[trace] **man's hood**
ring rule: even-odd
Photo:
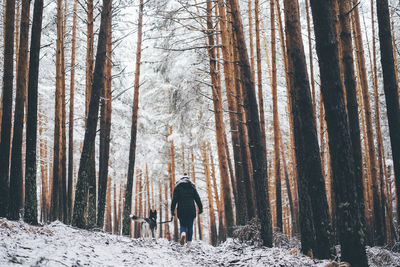
[[[190,177],[185,176],[183,177],[176,182],[176,186],[181,185],[179,184],[184,184],[188,183],[192,185],[194,187],[195,187],[194,183],[188,178]]]

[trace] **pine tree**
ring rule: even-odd
[[[316,128],[316,119],[314,113],[307,72],[307,68],[302,38],[298,2],[285,0],[286,30],[288,63],[290,78],[290,86],[291,104],[294,121],[294,132],[296,152],[298,179],[298,186],[300,210],[300,228],[303,254],[307,254],[311,248],[314,255],[319,258],[330,258],[334,251],[328,205],[326,201],[324,179],[322,173],[321,164],[319,154],[318,140]]]
[[[0,155],[0,217],[6,217],[8,213],[9,201],[9,171],[10,149],[11,124],[12,108],[13,80],[13,70],[14,40],[15,6],[15,0],[7,0],[6,3],[5,22],[4,35],[4,61],[3,66],[8,66],[4,68],[3,75],[2,106],[0,151],[2,151]]]
[[[355,166],[355,178],[358,201],[360,204],[360,208],[359,212],[361,216],[363,225],[363,229],[365,232],[364,225],[365,221],[364,210],[364,203],[362,163],[362,155],[359,122],[358,111],[358,107],[355,76],[353,54],[353,49],[351,31],[350,25],[351,25],[350,15],[348,12],[351,8],[346,0],[339,0],[340,34],[340,39],[342,50],[342,63],[343,69],[345,90],[347,102],[347,112],[350,129],[350,136],[352,144],[354,162]]]
[[[269,202],[267,176],[265,164],[266,164],[265,155],[266,154],[263,148],[259,117],[258,107],[256,97],[254,82],[252,78],[245,40],[243,30],[243,25],[237,0],[229,0],[230,6],[231,6],[233,27],[237,37],[237,44],[239,52],[243,83],[242,95],[244,100],[244,106],[248,120],[247,125],[249,137],[249,145],[251,153],[251,159],[253,172],[253,176],[256,192],[257,213],[261,226],[261,231],[260,235],[263,242],[264,246],[272,246],[272,226]]]
[[[225,125],[223,120],[222,99],[222,92],[218,82],[218,76],[216,62],[216,55],[214,45],[215,43],[213,35],[212,6],[212,4],[209,0],[207,3],[207,34],[209,49],[210,70],[212,86],[212,95],[214,107],[214,111],[216,134],[218,156],[221,179],[222,196],[225,213],[225,221],[229,237],[232,233],[233,219],[233,214],[231,192],[229,182],[228,165],[225,150],[224,152],[225,146],[224,138],[225,130]]]
[[[140,78],[141,52],[142,34],[143,9],[144,7],[143,0],[140,0],[139,10],[138,29],[137,49],[136,54],[136,67],[134,87],[134,100],[132,114],[131,139],[130,143],[129,156],[129,161],[127,183],[127,189],[125,195],[125,201],[123,213],[122,232],[123,235],[129,235],[130,231],[130,218],[129,216],[131,212],[132,192],[133,178],[135,165],[136,151],[137,124],[138,113]]]
[[[67,215],[66,222],[70,224],[72,213],[72,208],[73,174],[73,157],[74,145],[73,147],[74,139],[74,111],[75,79],[75,75],[76,43],[77,19],[77,0],[74,0],[73,13],[72,39],[71,60],[70,92],[69,123],[69,129],[68,134],[69,138],[68,157],[68,186],[67,190],[68,194],[67,197]]]
[[[384,84],[384,88],[389,126],[390,139],[391,143],[395,178],[397,201],[397,215],[400,220],[400,208],[399,204],[400,190],[400,119],[399,94],[396,78],[392,42],[392,34],[390,24],[390,20],[388,4],[388,0],[377,0],[376,2],[379,31],[379,36],[381,56],[381,63],[383,74]]]
[[[108,27],[107,52],[107,59],[106,64],[105,75],[106,79],[105,86],[101,92],[101,100],[100,123],[100,134],[99,165],[98,203],[97,220],[97,226],[101,228],[103,227],[104,219],[104,212],[106,204],[107,185],[109,179],[108,175],[110,143],[111,119],[111,72],[112,64],[111,60],[112,40],[112,19],[110,19],[110,24]]]
[[[10,199],[9,214],[8,218],[14,220],[18,220],[20,216],[20,211],[23,207],[23,189],[22,156],[22,142],[24,118],[24,105],[26,97],[27,79],[28,57],[29,22],[30,12],[30,0],[23,0],[22,5],[21,20],[19,42],[17,72],[16,97],[15,101],[14,124],[12,144],[10,176]]]
[[[97,49],[93,83],[91,93],[88,116],[86,126],[83,148],[81,156],[75,197],[72,225],[81,228],[85,227],[85,223],[84,214],[87,204],[86,200],[88,191],[88,170],[90,162],[90,158],[93,152],[96,133],[96,129],[98,117],[100,92],[101,89],[104,85],[104,79],[103,77],[106,59],[106,48],[108,32],[109,22],[111,18],[111,0],[103,0],[103,8],[101,14],[101,22]]]
[[[37,112],[38,90],[38,81],[41,37],[42,25],[43,4],[43,0],[35,0],[34,7],[30,52],[28,88],[28,108],[27,112],[26,145],[25,190],[24,221],[31,224],[37,224],[37,204],[36,181],[36,155],[37,133]]]
[[[332,14],[332,0],[327,1],[311,0],[311,5],[313,17],[316,42],[317,53],[319,60],[322,93],[325,110],[329,139],[329,144],[332,169],[336,208],[337,226],[341,248],[342,260],[349,262],[353,266],[368,266],[365,248],[365,237],[362,229],[361,214],[359,214],[359,206],[356,187],[355,170],[352,147],[344,100],[344,94],[340,74],[338,51],[338,41],[336,38]]]

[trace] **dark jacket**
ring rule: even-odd
[[[177,212],[178,218],[182,219],[183,218],[195,218],[196,216],[195,201],[199,209],[199,214],[202,213],[203,207],[198,193],[194,184],[190,181],[188,177],[182,177],[176,184],[173,194],[173,197],[171,205],[171,213],[174,214],[175,207],[178,205]]]

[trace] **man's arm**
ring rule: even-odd
[[[176,186],[173,193],[173,196],[171,204],[171,215],[174,216],[175,214],[175,208],[177,204],[178,200],[178,192],[179,188],[178,190]]]
[[[199,209],[199,213],[200,215],[203,211],[203,206],[199,195],[196,189],[194,187],[194,199]]]

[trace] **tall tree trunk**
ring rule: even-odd
[[[285,72],[287,98],[289,107],[289,121],[290,129],[289,134],[291,143],[294,144],[293,128],[293,114],[291,110],[290,85],[290,79],[288,73],[288,63],[287,54],[284,35],[284,30],[282,25],[281,10],[280,6],[279,1],[275,2],[276,9],[275,10],[277,14],[278,21],[278,25],[280,41],[281,52],[283,59],[284,66]],[[293,216],[293,224],[295,232],[299,232],[298,226],[294,222],[299,220],[297,194],[297,171],[295,167],[292,167],[293,174],[292,178],[294,185],[295,190],[293,190],[294,196],[294,203],[293,210],[295,218]],[[295,166],[295,155],[294,146],[291,146],[290,150],[292,159],[292,166]],[[285,165],[284,152],[282,152],[283,158],[282,157],[283,163]],[[279,124],[278,125],[279,134],[281,135],[281,132]]]
[[[376,244],[383,245],[384,241],[384,216],[382,213],[379,194],[379,190],[377,170],[376,162],[375,143],[373,133],[371,107],[368,88],[368,84],[362,37],[358,6],[354,10],[354,25],[356,34],[355,39],[357,51],[358,69],[360,73],[360,79],[363,96],[365,118],[366,120],[367,134],[369,157],[369,162],[371,169],[371,174],[373,198],[373,216],[375,232],[375,237],[374,237]],[[357,1],[353,1],[353,5],[357,3]]]
[[[78,178],[76,192],[73,216],[72,225],[82,228],[85,227],[84,213],[87,204],[86,199],[88,191],[88,168],[91,163],[91,159],[90,158],[93,153],[95,142],[97,122],[98,118],[100,91],[103,86],[104,88],[104,79],[103,77],[106,59],[106,48],[108,33],[109,21],[111,18],[111,0],[103,0],[103,9],[101,15],[101,21],[96,58],[95,68],[88,115],[83,147],[78,174]]]
[[[118,228],[119,208],[120,206],[118,202],[117,204],[117,196],[116,183],[114,182],[113,190],[114,194],[113,203],[113,234],[119,234]],[[121,192],[120,193],[121,195]]]
[[[271,0],[270,3],[271,32],[271,56],[272,62],[272,92],[273,112],[274,152],[274,170],[275,184],[276,206],[276,219],[278,231],[282,231],[282,207],[281,184],[281,175],[280,158],[279,135],[279,131],[278,127],[279,121],[278,110],[277,87],[277,80],[276,57],[276,40],[275,17],[275,0]]]
[[[68,134],[69,138],[68,157],[68,184],[67,193],[68,191],[67,200],[67,223],[70,223],[72,214],[72,206],[73,176],[74,178],[73,172],[74,168],[73,167],[74,163],[73,159],[74,143],[74,134],[73,136],[74,128],[74,105],[75,83],[75,69],[76,47],[76,40],[77,18],[77,0],[74,0],[73,13],[72,39],[71,61],[70,94],[69,119],[69,130]]]
[[[241,95],[242,85],[242,72],[239,65],[235,63],[234,67],[234,71],[236,79],[235,82],[236,96],[235,94],[237,109],[237,114],[238,118],[237,121],[239,136],[239,141],[241,157],[241,164],[243,176],[241,181],[239,181],[238,185],[238,189],[241,185],[245,199],[247,215],[244,221],[246,223],[250,220],[256,216],[256,211],[255,198],[253,178],[251,172],[251,159],[249,159],[248,148],[248,136],[246,133],[246,117],[245,112],[243,106],[243,99]],[[239,52],[236,45],[237,40],[236,33],[232,30],[234,42],[234,49],[233,53],[235,62],[239,62]]]
[[[216,179],[216,175],[214,161],[212,154],[212,151],[210,145],[208,143],[210,156],[211,166],[211,171],[212,169],[211,176],[212,180],[215,199],[215,202],[217,206],[218,218],[218,242],[223,243],[226,239],[226,229],[224,225],[224,219],[223,221],[224,215],[224,208],[222,204],[222,201],[220,201]]]
[[[61,152],[61,112],[62,106],[61,102],[62,94],[62,59],[61,61],[62,53],[62,36],[63,32],[62,21],[63,14],[62,9],[62,0],[57,0],[57,30],[56,53],[56,81],[55,104],[55,115],[54,136],[53,159],[53,182],[51,202],[51,220],[61,219],[61,191],[60,189],[62,185],[62,170],[60,154]]]
[[[280,147],[283,165],[283,166],[286,188],[288,199],[289,209],[292,222],[292,230],[298,232],[297,219],[295,215],[292,193],[291,185],[289,177],[289,173],[288,169],[287,164],[282,136],[281,131],[279,131],[279,137]]]
[[[159,183],[159,213],[160,221],[163,221],[163,208],[162,191],[162,185],[163,184]],[[163,224],[160,224],[159,227],[159,238],[163,238]]]
[[[62,32],[61,55],[61,74],[62,79],[61,81],[62,85],[61,104],[61,148],[60,152],[61,170],[61,180],[62,182],[60,191],[62,195],[60,204],[61,204],[62,220],[65,224],[67,217],[67,169],[66,163],[67,157],[66,150],[67,152],[66,145],[66,83],[65,60],[65,43],[66,27],[66,23],[67,5],[68,1],[64,1],[64,10]]]
[[[204,141],[202,145],[203,162],[206,181],[206,184],[208,200],[209,222],[210,228],[209,232],[210,236],[209,240],[211,245],[216,246],[218,242],[217,237],[217,229],[215,219],[215,215],[213,201],[211,182],[210,175],[209,158],[208,160],[207,145],[205,141]]]
[[[223,189],[221,193],[223,201],[225,213],[225,220],[228,236],[232,236],[232,227],[234,222],[233,217],[233,213],[231,191],[229,181],[228,167],[225,149],[224,139],[225,131],[225,127],[223,119],[222,100],[222,94],[221,89],[218,83],[218,79],[216,69],[216,58],[214,46],[213,30],[212,11],[212,3],[207,0],[207,29],[208,45],[211,47],[208,50],[209,54],[211,78],[213,87],[211,88],[212,92],[214,108],[214,112],[216,132],[217,147],[221,180],[221,188]]]
[[[252,5],[252,1],[254,0],[247,0],[248,2],[248,14],[249,32],[249,42],[250,48],[249,46],[250,54],[250,63],[252,78],[254,82],[255,79],[255,69],[254,50],[254,45],[253,30],[253,26],[252,9],[253,11]]]
[[[368,47],[370,59],[370,64],[373,74],[374,99],[375,107],[375,128],[377,136],[377,151],[378,161],[379,173],[380,199],[381,197],[380,205],[381,203],[380,209],[383,214],[383,221],[381,221],[386,231],[382,236],[381,240],[382,244],[390,235],[390,225],[386,226],[386,221],[391,220],[389,214],[385,214],[386,209],[385,180],[385,170],[384,165],[386,165],[384,161],[385,161],[381,128],[380,117],[380,107],[378,91],[378,82],[377,65],[376,50],[375,31],[374,6],[374,2],[375,1],[371,0],[371,18],[372,34],[372,38],[373,54],[371,60],[371,52],[369,47],[368,36],[367,37]],[[385,240],[382,240],[384,236],[386,236]],[[364,25],[365,27],[365,20]]]
[[[266,153],[266,132],[265,125],[264,102],[263,98],[262,75],[262,67],[261,58],[262,60],[261,52],[260,29],[260,11],[259,0],[255,0],[255,17],[256,39],[256,44],[257,66],[257,79],[258,97],[258,101],[260,117],[260,123],[262,142]]]
[[[202,240],[202,219],[201,214],[198,214],[197,219],[197,225],[199,240]],[[192,179],[194,184],[196,184],[196,180],[195,169],[194,157],[193,148],[191,150],[191,154],[192,172]],[[198,210],[198,207],[197,208]]]
[[[19,40],[20,40],[18,55],[17,75],[16,94],[14,120],[14,126],[12,144],[10,178],[10,197],[9,214],[8,218],[14,220],[18,220],[20,216],[20,211],[23,207],[23,188],[22,145],[22,141],[24,118],[24,107],[26,95],[27,81],[28,55],[29,24],[30,12],[30,0],[22,0],[21,24]]]
[[[100,137],[99,160],[99,173],[98,196],[97,226],[101,228],[103,227],[104,217],[104,212],[106,203],[105,201],[107,193],[107,182],[110,178],[108,176],[110,142],[111,120],[111,90],[112,80],[111,74],[112,64],[111,60],[112,42],[112,17],[109,23],[108,29],[107,50],[107,57],[105,71],[105,86],[102,91],[101,100],[100,123]]]
[[[30,52],[28,88],[28,101],[27,120],[26,137],[27,142],[26,146],[25,189],[26,194],[25,196],[24,221],[31,224],[37,224],[37,203],[36,180],[36,161],[37,127],[37,112],[38,90],[38,81],[41,37],[42,24],[43,4],[43,0],[35,0],[34,7]],[[48,205],[44,205],[45,208]]]
[[[174,193],[176,179],[175,174],[175,148],[173,140],[171,140],[170,145],[170,158],[171,162],[169,166],[169,172],[170,190],[171,188],[170,195],[171,200],[173,197],[173,191]],[[177,220],[177,216],[174,216],[173,220],[174,226],[174,241],[177,242],[178,242],[179,234],[178,224]],[[170,126],[170,130],[169,135],[172,135],[172,126]]]
[[[298,2],[285,0],[286,30],[287,49],[289,73],[291,76],[291,102],[294,121],[294,130],[299,188],[300,214],[300,226],[302,246],[303,253],[308,253],[311,248],[314,255],[319,258],[330,258],[334,251],[333,239],[332,238],[328,204],[326,198],[324,180],[322,173],[319,151],[316,127],[316,120],[310,92],[305,55],[302,39]]]
[[[134,173],[136,154],[135,156],[136,148],[137,125],[138,111],[139,98],[140,76],[141,55],[142,33],[143,9],[143,0],[140,0],[139,12],[138,25],[138,33],[136,57],[136,68],[134,86],[134,100],[132,114],[131,139],[130,143],[129,158],[128,172],[127,183],[127,187],[125,195],[125,203],[123,213],[123,226],[122,233],[124,235],[129,235],[130,231],[130,218],[129,216],[131,212],[132,193],[133,177]]]
[[[1,118],[2,122],[0,148],[1,153],[0,158],[0,216],[5,218],[8,214],[9,200],[9,172],[10,150],[11,123],[12,111],[13,78],[13,70],[14,40],[15,6],[15,0],[6,0],[4,39],[4,61],[3,66],[7,66],[3,71],[2,110],[2,116]]]
[[[311,91],[313,106],[315,117],[316,115],[316,100],[315,87],[314,74],[314,70],[313,63],[314,65],[312,46],[311,29],[311,25],[309,7],[309,0],[305,0],[306,9],[307,23],[308,41],[309,55],[310,75]]]
[[[244,225],[247,221],[246,190],[244,182],[244,175],[243,162],[241,154],[241,148],[239,132],[237,96],[234,77],[233,76],[235,68],[232,63],[233,59],[233,47],[232,40],[231,26],[230,24],[226,25],[226,21],[227,19],[223,1],[219,1],[218,3],[220,19],[220,23],[222,44],[222,50],[223,58],[226,95],[228,104],[230,124],[230,128],[233,151],[235,170],[237,195],[235,196],[236,218],[237,225]]]
[[[145,175],[145,184],[146,188],[147,204],[147,208],[144,212],[144,214],[146,217],[150,215],[149,212],[150,209],[152,209],[151,205],[150,194],[150,188],[149,177],[148,168],[148,164],[146,164]]]
[[[371,67],[373,70],[373,80],[374,92],[375,114],[375,123],[376,127],[375,127],[377,135],[377,141],[378,145],[377,150],[378,157],[379,175],[380,182],[381,188],[381,197],[382,201],[381,202],[382,207],[381,209],[383,213],[386,209],[384,208],[385,204],[384,186],[382,186],[385,180],[384,156],[384,152],[382,135],[380,117],[380,106],[378,90],[378,80],[377,65],[376,50],[375,31],[374,8],[374,2],[375,1],[371,0],[371,17],[372,35],[373,57]]]
[[[265,166],[266,162],[266,154],[263,148],[260,124],[259,121],[259,115],[256,97],[254,82],[251,76],[251,72],[243,30],[243,26],[238,3],[238,0],[229,0],[232,11],[232,19],[234,31],[236,31],[238,51],[239,51],[243,82],[243,88],[242,93],[244,100],[244,106],[248,120],[247,124],[249,137],[249,144],[251,152],[251,159],[253,172],[253,176],[256,192],[257,211],[261,226],[260,238],[265,246],[272,246],[272,227],[269,203],[267,175]]]
[[[342,260],[349,262],[353,266],[367,266],[368,264],[365,249],[365,241],[363,237],[361,214],[359,214],[359,207],[355,177],[355,167],[349,128],[346,116],[346,111],[340,72],[338,52],[338,46],[332,16],[332,0],[326,1],[311,0],[311,5],[313,17],[316,42],[317,54],[319,58],[319,62],[321,78],[321,85],[323,97],[329,137],[329,144],[332,168],[334,189],[336,206],[337,224],[341,248]]]
[[[169,223],[166,223],[165,226],[165,238],[169,240],[171,240],[170,232],[169,227]],[[170,220],[169,215],[169,208],[167,203],[166,202],[165,209],[165,221],[166,221]],[[165,184],[164,196],[166,201],[168,200],[168,184]]]
[[[390,20],[388,4],[388,0],[376,0],[377,9],[377,13],[379,29],[379,35],[381,55],[381,63],[383,72],[385,99],[386,99],[387,113],[389,125],[389,129],[394,169],[396,190],[397,202],[397,216],[399,222],[400,216],[400,138],[400,114],[399,99],[398,84],[396,83],[396,79],[392,41],[392,35],[390,25]]]
[[[106,232],[112,233],[112,226],[111,224],[112,220],[111,213],[112,209],[111,194],[111,179],[107,179],[106,201],[105,214],[105,219],[104,228]]]
[[[44,124],[42,116],[43,110],[39,107],[38,117],[39,127],[39,131],[40,141],[39,139],[40,147],[40,158],[39,158],[41,174],[41,180],[42,184],[41,193],[41,222],[46,223],[48,222],[49,208],[49,199],[48,195],[49,191],[48,173],[47,140],[43,136]],[[25,172],[26,177],[29,175]],[[28,107],[29,105],[29,99],[28,101]],[[40,107],[40,103],[39,106]]]
[[[353,47],[352,42],[350,13],[349,12],[351,8],[346,0],[339,0],[340,33],[340,38],[342,53],[342,63],[344,79],[345,90],[347,102],[347,112],[349,124],[350,136],[352,144],[353,154],[355,169],[355,178],[357,194],[359,206],[359,211],[361,218],[362,228],[365,233],[364,198],[362,164],[362,154],[359,123],[357,95],[353,56]]]

